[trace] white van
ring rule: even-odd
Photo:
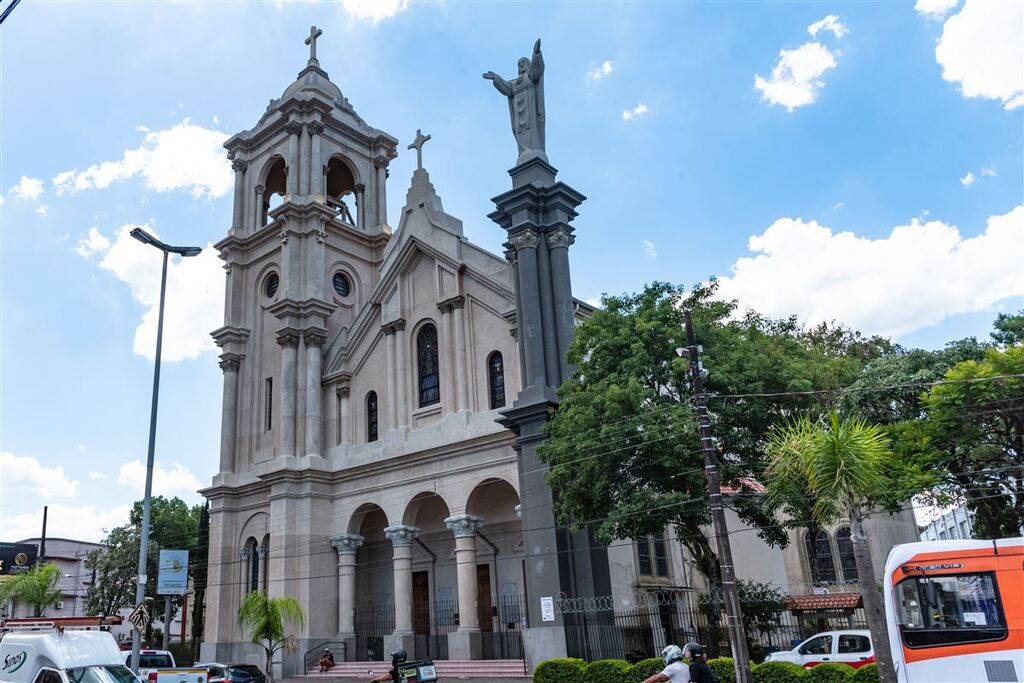
[[[139,683],[139,679],[124,665],[122,653],[110,632],[98,630],[75,630],[40,626],[36,628],[14,629],[4,633],[0,642],[0,683]]]

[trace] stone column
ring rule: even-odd
[[[321,384],[322,346],[326,339],[325,330],[318,328],[311,328],[303,331],[306,355],[305,360],[306,373],[305,382],[305,455],[321,455],[322,411],[321,403],[322,399],[322,388]]]
[[[298,194],[299,190],[299,136],[303,128],[301,124],[295,120],[287,124],[285,129],[289,136],[288,146],[287,193],[289,195]]]
[[[383,532],[393,545],[394,598],[395,620],[395,630],[385,644],[385,650],[391,652],[399,649],[412,650],[414,636],[412,618],[412,555],[411,546],[414,539],[419,535],[420,529],[414,526],[402,524],[386,527]]]
[[[232,228],[239,231],[243,229],[244,215],[244,173],[248,163],[242,159],[234,159],[232,162],[232,167],[235,173],[234,199],[233,212]]]
[[[354,426],[352,423],[352,416],[350,392],[350,387],[346,385],[337,387],[337,395],[340,402],[340,416],[337,441],[338,444],[349,444],[354,443]]]
[[[394,321],[391,326],[396,340],[395,347],[396,358],[395,369],[395,381],[397,385],[396,416],[397,416],[396,427],[407,427],[410,410],[410,404],[408,398],[409,376],[408,372],[409,364],[408,334],[405,328],[405,321],[401,319]]]
[[[438,342],[439,388],[440,403],[448,410],[457,410],[454,386],[451,376],[453,366],[454,348],[452,329],[452,301],[448,299],[438,304],[438,308],[441,314],[440,322],[437,326]]]
[[[384,326],[385,338],[385,358],[387,381],[387,392],[385,399],[387,406],[387,429],[397,427],[397,385],[395,357],[395,329],[391,324]]]
[[[463,296],[452,298],[453,319],[455,344],[454,351],[454,363],[455,367],[458,410],[469,410],[469,390],[466,365],[467,359],[465,320],[463,311],[465,300]]]
[[[262,185],[256,185],[254,189],[255,191],[255,206],[252,224],[254,232],[258,230],[265,225],[266,215],[264,209],[264,197],[265,187]]]
[[[297,349],[299,338],[298,333],[294,330],[286,328],[277,332],[277,342],[282,347],[281,356],[281,388],[279,406],[280,444],[280,455],[296,455],[296,399],[297,377]]]
[[[300,132],[299,161],[299,194],[308,196],[310,189],[310,132],[307,126],[303,126]]]
[[[222,430],[221,435],[219,472],[235,472],[234,457],[236,437],[238,384],[238,374],[240,363],[244,356],[236,353],[222,353],[219,364],[224,374],[223,402],[222,407]]]
[[[338,628],[337,639],[345,643],[344,659],[350,659],[355,656],[349,645],[349,640],[355,640],[354,612],[355,603],[356,555],[357,549],[362,545],[364,540],[363,536],[356,534],[342,534],[330,538],[331,544],[337,551],[338,569]]]
[[[457,570],[459,617],[459,626],[457,632],[449,634],[449,647],[450,657],[457,660],[480,659],[482,654],[478,606],[479,599],[478,592],[476,550],[475,539],[477,531],[484,521],[478,516],[463,514],[450,517],[444,520],[445,525],[454,533]]]
[[[269,548],[261,543],[256,548],[256,554],[257,556],[255,560],[258,564],[259,570],[259,578],[258,576],[259,589],[265,592],[268,590],[269,582],[269,561],[268,557],[269,553]]]
[[[374,163],[377,172],[376,185],[376,201],[377,225],[385,225],[387,221],[386,192],[386,187],[387,167],[389,162],[386,156],[381,155],[374,158]]]
[[[511,235],[508,241],[516,251],[518,267],[519,297],[521,302],[522,332],[519,341],[523,348],[525,363],[523,376],[524,388],[544,386],[546,381],[540,309],[537,304],[539,300],[537,252],[538,236],[536,230],[526,229]]]
[[[358,229],[365,231],[366,227],[365,210],[365,194],[366,186],[362,183],[355,185],[354,190],[357,213],[356,217]]]
[[[554,303],[556,308],[555,313],[555,322],[559,356],[562,361],[560,383],[566,381],[571,374],[572,370],[566,360],[566,355],[575,331],[575,314],[571,290],[568,250],[570,245],[576,240],[569,230],[563,228],[547,234],[546,238],[550,254],[551,273]]]
[[[306,125],[310,135],[310,160],[309,164],[310,174],[310,188],[309,192],[314,195],[322,195],[323,167],[321,163],[321,140],[320,136],[324,129],[324,125],[318,121],[314,121]]]
[[[251,586],[251,566],[250,562],[253,561],[251,546],[245,545],[239,551],[239,557],[241,570],[241,598],[243,599],[250,592]]]

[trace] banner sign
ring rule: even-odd
[[[38,547],[32,544],[0,543],[0,581],[5,577],[26,572],[37,563]]]
[[[188,550],[167,550],[161,549],[159,553],[159,569],[157,581],[157,595],[184,595],[188,589]]]

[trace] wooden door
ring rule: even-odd
[[[491,585],[489,564],[479,564],[477,568],[478,612],[480,628],[485,632],[490,632],[493,630]]]
[[[428,634],[430,630],[429,579],[428,571],[413,572],[412,578],[413,596],[413,629],[416,634]]]

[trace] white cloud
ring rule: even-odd
[[[916,0],[914,7],[915,11],[929,19],[936,20],[941,20],[949,10],[953,9],[958,4],[959,0]]]
[[[645,239],[643,242],[643,249],[645,257],[649,259],[653,259],[656,258],[657,254],[654,243]]]
[[[163,468],[160,462],[156,460],[154,464],[152,492],[154,496],[175,493],[193,494],[190,498],[198,498],[197,490],[205,485],[190,471],[178,462],[174,462],[169,470]],[[119,471],[117,483],[144,493],[145,486],[146,468],[144,463],[137,459],[122,464]]]
[[[1024,106],[1024,4],[1018,0],[966,0],[961,11],[947,19],[935,51],[937,63],[943,68],[943,80],[959,83],[962,94],[967,98],[978,97],[1001,101],[1007,110]]]
[[[377,23],[385,19],[390,18],[405,10],[409,7],[409,0],[342,0],[341,4],[345,11],[352,17]]]
[[[848,28],[842,23],[836,15],[829,15],[824,18],[808,26],[808,33],[815,38],[820,31],[829,31],[837,38],[841,38],[849,32]]]
[[[9,452],[0,452],[0,498],[7,492],[26,494],[26,492],[44,498],[69,498],[77,495],[78,483],[66,477],[62,466],[44,467],[36,458],[29,456],[19,456]]]
[[[88,478],[91,480],[101,480],[109,478],[109,475],[107,474],[95,471],[88,471]]]
[[[220,198],[233,188],[233,173],[222,145],[229,135],[193,124],[186,118],[182,123],[161,131],[146,131],[142,145],[125,151],[120,159],[91,166],[82,171],[72,170],[59,173],[52,180],[59,196],[88,189],[104,189],[113,183],[141,175],[147,187],[158,192],[183,189],[190,191],[193,197]]]
[[[648,107],[643,103],[639,103],[632,109],[627,109],[622,112],[622,119],[627,122],[645,115],[648,111]]]
[[[199,256],[188,258],[173,256],[168,266],[162,358],[165,362],[196,358],[204,352],[216,350],[209,333],[221,325],[225,278],[221,263],[213,247],[209,243]],[[123,225],[112,241],[91,229],[88,236],[79,242],[78,252],[83,255],[102,254],[99,267],[110,271],[130,288],[134,299],[147,307],[134,334],[133,351],[149,359],[154,359],[162,256],[160,252],[137,241],[129,235],[135,225]],[[153,233],[152,227],[141,226]]]
[[[43,181],[38,179],[25,176],[22,176],[17,184],[11,187],[9,191],[14,197],[30,201],[38,202],[43,192],[44,188]]]
[[[755,75],[754,87],[762,93],[762,99],[774,105],[784,106],[790,113],[799,107],[808,105],[814,102],[824,83],[821,77],[827,71],[837,66],[836,54],[817,42],[810,42],[791,50],[784,49],[780,51],[778,60],[772,71],[770,78],[766,79],[759,75]]]
[[[48,206],[44,204],[39,204],[34,211],[38,214],[42,216],[46,215],[48,211]]]
[[[998,175],[994,167],[982,167],[980,171],[982,176],[994,177]]]
[[[976,181],[976,177],[972,172],[968,172],[967,174],[960,178],[960,182],[964,187],[968,187],[972,185]]]
[[[588,70],[587,78],[592,81],[597,81],[611,74],[613,70],[613,62],[609,60],[605,60],[602,64],[594,67],[589,71]]]
[[[109,510],[99,510],[91,505],[76,507],[52,504],[48,506],[47,531],[48,536],[96,542],[101,541],[105,535],[105,531],[128,522],[131,509],[131,505],[121,505]],[[42,527],[42,509],[33,512],[21,514],[0,514],[0,536],[6,539],[15,540],[38,537]]]
[[[936,220],[923,223],[914,218],[909,225],[893,227],[888,237],[873,239],[846,232],[834,233],[831,228],[797,218],[779,218],[764,233],[749,238],[748,247],[755,255],[738,259],[732,267],[732,275],[720,278],[722,297],[739,299],[741,306],[774,316],[796,315],[812,324],[834,319],[865,332],[899,336],[938,323],[950,316],[987,310],[1008,297],[1020,296],[1024,272],[1024,204],[1005,214],[989,217],[984,233],[965,239],[956,227]]]

